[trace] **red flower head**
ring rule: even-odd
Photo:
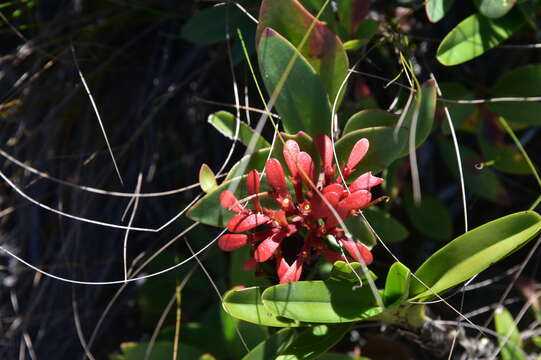
[[[255,170],[249,171],[246,181],[247,189],[252,208],[247,208],[228,190],[223,191],[220,196],[221,206],[237,214],[227,223],[227,228],[231,233],[223,235],[219,240],[219,247],[225,251],[231,251],[249,244],[253,249],[253,255],[244,265],[245,271],[257,268],[259,263],[274,260],[277,273],[281,284],[299,280],[305,263],[309,263],[313,255],[322,255],[332,262],[344,259],[344,255],[352,260],[369,264],[373,261],[371,251],[359,242],[347,238],[341,226],[343,220],[370,205],[372,198],[370,191],[372,187],[379,185],[383,180],[367,172],[357,177],[348,188],[343,182],[342,177],[346,180],[355,172],[355,168],[366,154],[369,148],[368,139],[361,139],[354,146],[347,161],[341,169],[342,176],[334,174],[337,166],[333,164],[333,149],[331,140],[325,134],[316,137],[316,144],[322,163],[320,174],[316,170],[316,165],[309,154],[301,150],[297,142],[289,140],[285,143],[283,153],[295,194],[295,200],[290,194],[282,164],[276,159],[272,158],[267,161],[265,168],[267,182],[271,191],[260,193],[260,174]],[[296,242],[293,237],[304,238],[301,248],[291,257],[285,244],[292,241]],[[262,206],[260,198],[269,196],[277,205],[278,209],[270,209]],[[326,240],[327,236],[332,236],[342,248],[344,252],[337,252],[331,248]]]

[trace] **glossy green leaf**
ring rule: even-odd
[[[502,347],[500,355],[502,360],[525,360],[526,356],[523,350],[522,351],[523,346],[519,331],[516,325],[513,317],[509,311],[503,307],[501,307],[495,310],[494,315],[495,329],[499,336],[498,338],[498,342]]]
[[[496,118],[493,114],[488,114],[482,118],[479,119],[477,133],[478,137],[478,141],[484,157],[488,161],[493,162],[494,168],[503,172],[525,175],[532,172],[524,157],[514,144],[512,145],[504,141],[505,137],[505,133],[498,125]]]
[[[353,289],[354,283],[330,281],[303,281],[279,285],[268,288],[263,292],[262,299],[265,308],[279,315],[300,321],[327,323],[336,323],[356,321],[369,318],[381,313],[382,309],[378,306],[369,286],[365,284],[360,288]]]
[[[475,0],[474,2],[480,13],[485,16],[491,18],[499,18],[505,15],[512,9],[516,2],[516,0]]]
[[[440,200],[435,197],[424,195],[423,194],[421,203],[417,205],[410,196],[405,203],[408,216],[414,227],[422,234],[438,240],[449,240],[453,232],[453,226],[452,219],[446,206]]]
[[[536,97],[541,96],[541,86],[538,85],[541,83],[541,65],[537,64],[532,64],[516,68],[511,71],[506,73],[499,78],[491,92],[492,97]],[[524,102],[518,101],[516,102],[498,102],[489,104],[490,109],[508,120],[518,124],[533,125],[541,125],[541,117],[537,115],[541,112],[541,102]]]
[[[336,261],[333,265],[333,267],[329,276],[330,280],[341,281],[345,280],[351,282],[358,283],[360,278],[362,280],[366,279],[365,275],[363,271],[360,263],[356,262],[351,262],[347,263],[343,261]],[[373,281],[377,280],[377,277],[372,271],[368,270],[369,274]]]
[[[414,299],[428,299],[434,297],[434,293],[440,294],[479,273],[524,245],[541,231],[541,216],[531,211],[524,211],[503,217],[480,226],[458,237],[439,250],[425,261],[414,274],[431,289],[429,290],[416,279],[412,279],[410,294]]]
[[[337,28],[338,32],[342,39],[355,39],[360,26],[365,21],[370,9],[370,0],[337,0],[336,3],[338,21]]]
[[[305,360],[318,359],[321,354],[325,352],[341,340],[349,331],[351,327],[351,324],[338,324],[336,325],[316,325],[302,331],[297,330],[299,333],[283,352],[280,353],[276,358],[276,360]]]
[[[355,51],[359,49],[363,46],[370,42],[371,39],[377,34],[379,25],[377,21],[370,19],[365,19],[362,23],[358,28],[354,39],[349,40],[344,43],[344,47],[346,51]]]
[[[299,326],[299,322],[281,316],[269,309],[263,306],[261,299],[261,289],[258,287],[235,290],[231,290],[226,293],[223,298],[222,304],[225,311],[232,316],[238,319],[265,326],[284,327],[294,327]]]
[[[200,169],[199,176],[199,183],[202,190],[206,193],[208,193],[215,189],[218,185],[217,184],[215,175],[211,168],[206,164],[203,164]]]
[[[257,36],[258,52],[261,52],[261,42],[265,37],[266,28],[272,28],[282,36],[295,47],[299,45],[314,20],[315,25],[311,32],[305,45],[300,52],[319,76],[331,102],[337,97],[340,86],[347,74],[349,63],[347,55],[339,38],[324,24],[308,12],[298,1],[290,0],[263,0],[261,4]],[[288,53],[279,53],[278,56],[284,57],[287,62],[290,57]],[[306,87],[304,91],[311,90],[311,84],[300,83]],[[342,92],[340,98],[344,97]]]
[[[236,119],[234,115],[226,111],[219,111],[208,116],[208,122],[216,128],[221,133],[226,137],[233,140],[234,139],[237,125]],[[237,139],[247,146],[249,146],[250,142],[254,140],[254,145],[253,149],[256,150],[270,147],[270,143],[264,139],[261,135],[255,132],[248,124],[239,121],[239,126]]]
[[[331,111],[331,106],[324,87],[317,73],[301,54],[284,38],[271,28],[266,28],[261,35],[258,46],[258,58],[264,84],[271,95],[279,83],[291,59],[296,53],[297,57],[277,98],[275,106],[282,118],[282,123],[286,132],[293,133],[304,131],[314,137],[319,133],[330,133]]]
[[[393,114],[389,112],[379,109],[366,109],[368,110],[363,110],[351,116],[347,121],[345,126],[343,130],[344,135],[353,131],[362,129],[366,128],[384,126],[393,126],[397,123],[398,119],[398,115]]]
[[[479,14],[474,14],[465,19],[447,34],[440,44],[437,51],[437,58],[440,63],[447,66],[457,65],[475,58],[483,54],[487,51],[497,46],[510,37],[523,25],[522,16],[519,11],[512,11],[504,17],[497,19],[491,19]]]
[[[181,35],[184,39],[200,45],[208,45],[226,40],[227,28],[233,37],[236,33],[234,29],[239,28],[245,33],[249,32],[247,30],[252,28],[251,20],[242,11],[232,4],[223,4],[225,5],[206,8],[190,18],[181,29]]]
[[[473,104],[461,104],[446,102],[441,102],[438,104],[443,115],[442,118],[442,130],[444,134],[449,134],[450,132],[448,121],[443,112],[444,105],[449,111],[455,130],[460,128],[474,112],[477,106]],[[469,100],[474,99],[472,92],[465,88],[462,84],[455,82],[443,82],[438,84],[442,93],[442,97],[446,99],[459,100]]]
[[[244,342],[249,348],[253,348],[268,338],[267,328],[264,326],[240,320],[227,313],[222,306],[220,313],[221,335],[228,351],[229,358],[239,359],[246,353],[246,349],[243,344]],[[207,351],[214,352],[214,344],[212,348],[205,347]],[[239,335],[239,331],[242,336],[242,341]],[[215,355],[221,358],[217,353]],[[204,332],[202,335],[205,336]]]
[[[227,222],[236,214],[223,208],[220,203],[219,197],[223,190],[236,188],[234,192],[238,199],[241,199],[247,196],[247,193],[245,181],[245,176],[241,177],[238,177],[228,181],[224,181],[218,188],[206,195],[194,204],[187,214],[188,217],[195,221],[198,221],[204,224],[219,227],[226,227]]]
[[[411,278],[411,270],[399,262],[395,262],[389,269],[386,279],[383,297],[384,303],[386,307],[392,306],[398,304],[407,299],[409,293],[409,289]]]
[[[394,243],[402,241],[408,237],[409,233],[406,227],[405,227],[397,220],[387,213],[374,206],[363,210],[363,214],[368,221],[370,225],[382,240],[385,243]]]
[[[285,351],[294,339],[296,334],[293,329],[282,329],[270,337],[266,340],[262,342],[255,347],[247,354],[241,360],[275,360],[278,355]]]
[[[147,349],[148,345],[147,343],[140,343],[130,342],[121,344],[122,355],[114,356],[119,360],[144,360]],[[173,357],[173,342],[155,342],[150,353],[149,360],[156,360],[169,359]],[[200,355],[202,355],[203,351],[194,348],[180,343],[179,351],[184,355],[185,360],[198,360]]]
[[[376,245],[377,241],[377,237],[373,233],[368,225],[367,221],[361,216],[351,216],[345,219],[344,218],[344,223],[354,239],[364,244],[367,248],[372,249]]]
[[[436,102],[437,94],[434,80],[427,80],[422,86],[420,90],[420,95],[416,96],[414,101],[409,109],[401,126],[408,129],[408,140],[409,138],[409,129],[413,126],[415,126],[415,144],[417,148],[424,143],[430,134],[433,127],[436,107]],[[407,143],[402,152],[405,157],[409,152],[409,146]],[[416,118],[416,124],[413,123]]]
[[[447,13],[452,6],[455,0],[427,0],[425,3],[425,10],[428,18],[430,22],[435,23],[441,20]]]
[[[366,155],[356,168],[357,170],[355,174],[359,175],[365,172],[370,171],[377,173],[388,167],[392,162],[402,155],[402,151],[406,146],[408,133],[407,129],[403,128],[399,129],[397,138],[394,137],[394,127],[372,127],[349,132],[335,143],[336,151],[341,165],[346,162],[355,143],[363,138],[369,139],[370,147]]]
[[[235,164],[231,168],[228,173],[225,180],[227,181],[232,179],[246,174],[250,171],[255,169],[259,172],[263,171],[267,159],[268,159],[270,148],[262,149],[256,151],[251,154],[245,156]]]
[[[497,176],[491,169],[485,166],[481,169],[477,168],[483,161],[477,153],[470,149],[464,146],[460,146],[460,151],[462,162],[466,191],[474,193],[488,200],[502,204],[509,204],[509,195]],[[453,176],[458,180],[458,169],[455,151],[453,144],[449,141],[441,138],[438,143],[441,154],[445,164],[450,170]]]

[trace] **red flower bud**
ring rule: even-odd
[[[362,243],[352,240],[340,240],[340,242],[351,256],[356,262],[363,262],[367,265],[371,264],[373,260],[373,256],[369,249],[365,247]]]
[[[299,171],[298,176],[306,185],[308,189],[311,189],[311,186],[315,186],[316,181],[315,176],[315,166],[313,161],[311,157],[308,153],[304,152],[299,152],[296,159]]]
[[[300,148],[297,142],[293,140],[287,140],[284,145],[283,152],[284,158],[292,176],[294,178],[296,177],[298,172],[295,160],[297,155],[300,151]]]
[[[383,179],[378,177],[372,176],[371,172],[367,172],[358,177],[350,186],[349,189],[351,192],[355,192],[359,190],[370,190],[371,188],[380,184],[384,181]]]
[[[326,179],[326,183],[330,182],[334,174],[334,170],[332,165],[333,161],[333,152],[332,141],[328,136],[323,134],[319,134],[316,138],[316,145],[318,149],[322,163]]]
[[[369,142],[367,139],[363,138],[356,142],[351,152],[346,165],[350,170],[354,169],[357,164],[362,160],[366,154],[369,148]]]
[[[224,251],[232,251],[237,249],[247,244],[248,240],[248,235],[242,234],[226,234],[221,236],[218,243],[220,249]]]
[[[280,280],[280,284],[298,281],[300,278],[302,271],[302,261],[298,259],[291,265],[288,264],[286,260],[281,257],[277,263],[277,273]]]
[[[232,232],[242,232],[253,229],[258,226],[268,223],[271,219],[267,216],[262,214],[238,214],[229,221],[227,225],[228,230]]]
[[[257,171],[258,170],[253,170],[248,173],[246,181],[248,194],[251,195],[255,195],[259,193],[260,191],[260,182],[259,175]],[[257,196],[251,199],[251,200],[254,207],[257,212],[262,212],[260,201],[258,197]]]

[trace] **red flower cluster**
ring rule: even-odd
[[[226,190],[221,193],[220,200],[223,207],[238,214],[227,223],[227,229],[232,233],[223,235],[219,240],[219,247],[225,251],[231,251],[248,244],[254,248],[253,255],[244,265],[245,270],[255,269],[258,264],[275,258],[277,273],[281,284],[299,280],[304,263],[309,263],[313,255],[323,255],[331,262],[343,259],[342,252],[334,250],[329,239],[333,239],[335,244],[340,243],[351,259],[368,264],[372,263],[372,254],[364,245],[346,237],[343,229],[339,227],[340,220],[356,214],[360,210],[370,205],[371,197],[370,189],[381,183],[383,179],[373,176],[368,172],[361,175],[347,187],[340,176],[335,177],[337,165],[333,165],[333,150],[330,138],[325,135],[320,135],[315,139],[322,165],[321,173],[316,177],[315,163],[309,154],[301,151],[297,142],[289,139],[285,144],[283,154],[291,175],[289,178],[294,188],[295,201],[289,192],[283,168],[277,159],[272,158],[267,161],[265,171],[271,191],[260,193],[260,178],[256,169],[249,172],[246,182],[253,209],[245,208],[230,191]],[[369,147],[368,139],[361,139],[354,146],[346,163],[341,170],[344,180],[348,179],[367,152]],[[303,243],[292,264],[287,263],[282,250],[284,244],[294,233],[304,237]],[[270,196],[279,206],[280,210],[265,209],[261,204],[260,198]]]

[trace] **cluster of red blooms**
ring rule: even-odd
[[[253,255],[244,265],[245,270],[255,269],[258,264],[274,258],[280,283],[299,281],[304,263],[309,263],[314,255],[323,255],[332,263],[343,258],[344,254],[355,261],[371,264],[372,260],[372,252],[359,242],[347,238],[343,229],[339,228],[340,219],[345,219],[370,205],[371,197],[370,189],[384,181],[368,172],[363,174],[355,179],[348,188],[342,179],[347,180],[355,170],[356,166],[368,151],[369,143],[367,139],[361,139],[354,146],[345,165],[341,169],[342,176],[335,177],[336,167],[333,163],[333,149],[330,137],[320,134],[316,139],[316,145],[321,159],[322,167],[320,174],[316,174],[315,163],[309,154],[301,151],[297,142],[289,139],[284,145],[283,154],[291,175],[289,178],[294,188],[295,200],[289,192],[283,168],[278,159],[270,158],[267,162],[265,168],[268,184],[272,191],[260,193],[260,178],[256,169],[249,172],[246,180],[247,190],[254,209],[249,209],[240,204],[232,192],[226,190],[221,193],[220,200],[223,207],[238,214],[227,223],[227,229],[232,233],[223,235],[219,240],[219,247],[225,251],[231,251],[249,244],[254,248]],[[281,247],[294,234],[304,234],[303,245],[292,264],[287,263]],[[260,197],[270,196],[282,210],[274,210],[262,207]],[[338,251],[329,244],[329,236],[348,253]]]

